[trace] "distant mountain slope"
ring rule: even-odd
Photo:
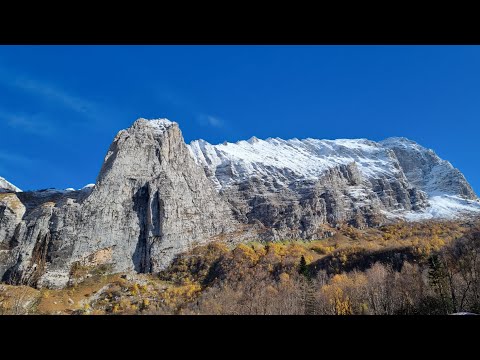
[[[263,140],[254,137],[246,141],[213,145],[203,140],[193,141],[189,146],[192,154],[219,191],[226,193],[232,203],[238,203],[239,192],[244,195],[245,217],[255,211],[247,204],[253,201],[258,205],[258,196],[263,197],[262,203],[269,203],[274,193],[277,202],[285,201],[283,194],[288,193],[301,202],[300,193],[327,185],[332,192],[342,193],[331,204],[337,215],[333,217],[340,221],[345,220],[360,212],[365,213],[375,209],[378,217],[414,219],[443,218],[453,218],[463,214],[480,212],[478,198],[462,173],[447,161],[441,159],[433,152],[406,138],[391,138],[378,142],[362,139],[341,139],[337,140],[299,139],[284,140],[279,138],[270,138]],[[337,179],[331,184],[323,177],[336,169],[340,169]],[[292,212],[285,216],[296,217]],[[299,220],[298,226],[303,226]]]

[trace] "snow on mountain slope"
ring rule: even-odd
[[[441,159],[433,152],[406,138],[390,138],[380,142],[375,142],[365,139],[340,139],[336,140],[298,139],[285,140],[278,138],[270,138],[263,140],[253,137],[247,141],[242,141],[213,145],[203,140],[192,141],[189,148],[197,163],[203,166],[206,172],[218,190],[223,190],[254,177],[265,179],[273,179],[278,183],[286,187],[297,182],[318,180],[326,171],[340,165],[355,164],[364,180],[361,186],[352,186],[348,192],[354,201],[361,202],[369,201],[365,195],[373,191],[380,195],[384,188],[379,189],[375,182],[379,180],[393,183],[396,181],[406,188],[420,190],[428,199],[429,207],[413,210],[406,208],[381,210],[389,217],[403,217],[411,220],[435,218],[451,218],[467,213],[480,213],[480,205],[475,193],[459,170],[454,168],[449,162]]]
[[[22,190],[12,184],[4,179],[3,177],[0,177],[0,192],[9,191],[17,192],[21,192]]]
[[[394,151],[407,178],[412,185],[420,188],[431,196],[440,195],[458,195],[470,199],[476,199],[477,197],[473,190],[461,172],[453,167],[451,163],[438,157],[433,150],[427,149],[408,139],[404,138],[390,138],[380,142],[381,145]]]
[[[395,178],[402,175],[397,161],[394,155],[387,149],[374,142],[364,139],[319,140],[310,138],[302,140],[295,139],[285,140],[278,138],[270,138],[266,140],[252,138],[247,141],[240,141],[236,143],[225,143],[217,145],[212,145],[202,140],[192,141],[189,147],[198,163],[208,168],[214,176],[213,180],[219,188],[252,176],[262,176],[267,175],[276,177],[278,181],[284,184],[300,180],[315,180],[328,169],[340,164],[347,165],[354,162],[366,178],[374,178],[380,175]]]
[[[155,129],[155,132],[160,133],[162,133],[175,124],[175,123],[165,118],[162,118],[149,120],[142,118],[138,119],[147,121],[146,124],[151,128]]]
[[[460,217],[464,215],[475,214],[480,215],[480,204],[478,200],[469,200],[457,196],[447,195],[436,195],[428,198],[428,200],[431,206],[423,211],[414,212],[410,211],[404,214],[406,219],[412,221],[419,220],[440,218],[449,219]]]

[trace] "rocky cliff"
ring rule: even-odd
[[[480,209],[477,197],[463,175],[448,162],[439,158],[434,152],[404,138],[391,138],[379,143],[363,139],[341,139],[337,140],[297,139],[286,140],[275,138],[263,140],[254,137],[246,141],[213,145],[202,140],[194,141],[189,145],[192,154],[223,197],[232,204],[237,220],[244,222],[257,222],[265,226],[270,238],[297,238],[312,239],[322,235],[322,224],[334,225],[345,222],[358,227],[373,226],[397,219],[413,220],[440,217],[449,218],[467,214],[479,213]]]
[[[139,119],[129,129],[120,131],[110,147],[95,185],[76,191],[47,190],[25,193],[0,178],[0,276],[3,281],[41,286],[62,287],[70,282],[72,271],[83,267],[108,266],[108,271],[123,272],[155,272],[167,266],[176,254],[204,242],[219,240],[235,242],[250,239],[313,239],[328,236],[333,227],[341,223],[349,223],[358,227],[373,226],[400,218],[413,220],[437,217],[449,217],[480,213],[480,205],[475,194],[461,173],[433,152],[403,138],[388,139],[379,143],[366,140],[260,139],[213,145],[201,140],[186,145],[177,124],[164,119],[152,120]]]
[[[60,192],[51,190],[42,192],[0,194],[0,243],[3,248],[0,259],[0,276],[7,282],[60,287],[68,283],[72,266],[91,266],[107,263],[112,266],[111,271],[155,272],[169,264],[174,255],[191,247],[238,229],[229,206],[217,193],[203,171],[190,155],[177,124],[166,120],[149,121],[140,118],[131,128],[119,132],[107,153],[95,187],[77,191]]]

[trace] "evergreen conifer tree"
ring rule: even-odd
[[[305,277],[309,277],[309,272],[306,261],[304,256],[302,255],[300,260],[299,269],[299,273],[305,276]]]

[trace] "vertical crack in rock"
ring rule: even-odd
[[[133,196],[133,209],[135,212],[138,219],[139,231],[138,241],[133,255],[134,271],[141,273],[145,273],[150,272],[150,255],[149,232],[149,220],[148,222],[150,204],[149,197],[149,189],[148,184],[139,189]]]
[[[35,287],[41,277],[44,273],[46,268],[47,252],[50,240],[50,233],[43,234],[39,233],[30,259],[30,263],[28,268],[24,270],[21,279],[21,283],[30,285]]]
[[[154,242],[162,242],[162,231],[164,207],[163,202],[159,197],[159,192],[152,189],[148,183],[136,192],[133,197],[133,208],[138,218],[138,222],[140,227],[138,241],[132,258],[134,265],[134,271],[141,273],[150,273],[152,270],[152,265],[151,250]]]

